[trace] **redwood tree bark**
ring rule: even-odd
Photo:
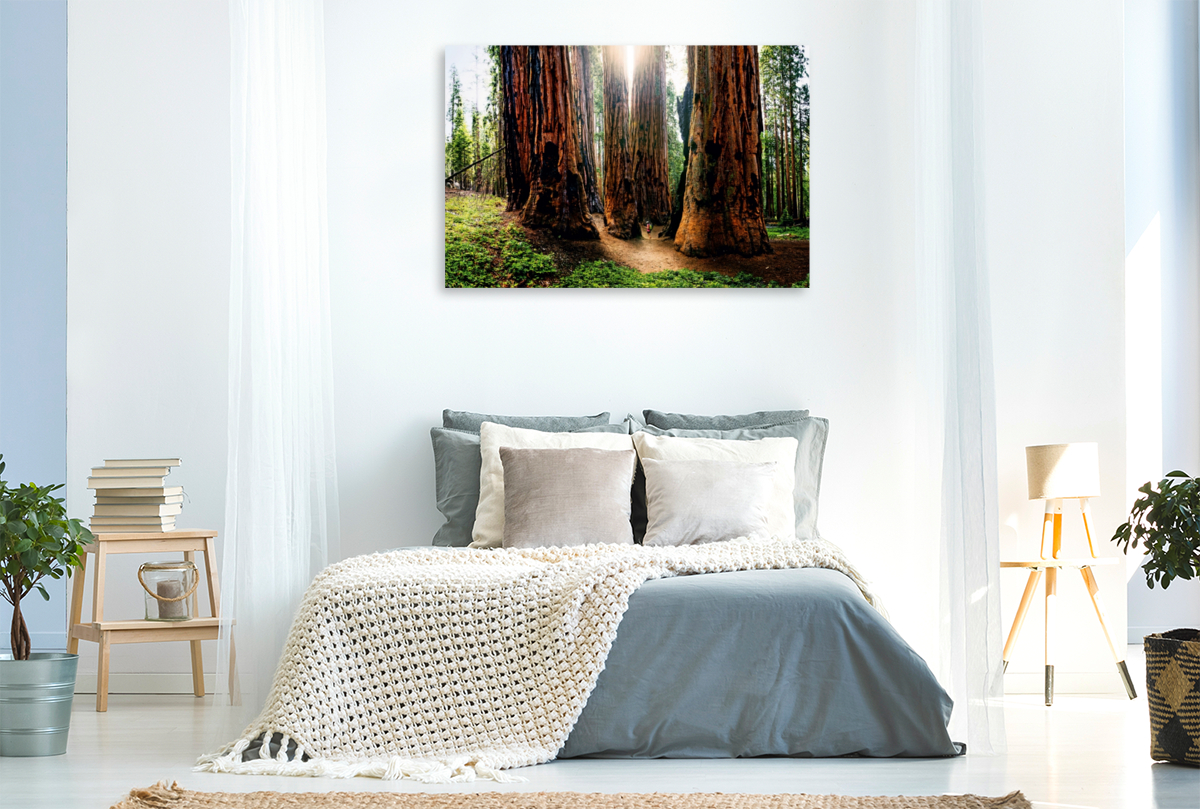
[[[567,239],[598,239],[599,235],[588,214],[584,181],[579,165],[578,154],[579,141],[574,122],[571,99],[572,87],[567,46],[538,46],[528,48],[530,96],[532,111],[532,140],[529,167],[529,196],[521,212],[520,223],[531,228],[545,228]]]
[[[603,46],[604,72],[604,211],[607,230],[612,236],[623,239],[640,238],[641,232],[632,180],[631,150],[629,139],[629,109],[624,46]]]
[[[579,138],[578,156],[589,212],[603,213],[603,205],[597,184],[596,173],[595,125],[593,83],[591,68],[590,46],[572,46],[570,51],[572,79],[572,105],[576,128]]]
[[[668,165],[666,92],[666,46],[635,46],[634,51],[634,66],[630,113],[630,136],[632,145],[633,183],[639,221],[649,221],[657,225],[668,224],[671,216],[671,201]]]
[[[689,147],[690,153],[682,219],[675,240],[676,249],[688,256],[712,256],[733,253],[750,256],[771,251],[763,215],[759,163],[761,117],[757,47],[753,46],[696,46],[691,71],[694,96]]]
[[[519,211],[526,205],[529,193],[529,168],[532,149],[533,115],[532,100],[530,94],[530,51],[535,49],[524,46],[500,46],[500,66],[502,89],[501,131],[504,150],[505,177],[507,188],[506,211]]]

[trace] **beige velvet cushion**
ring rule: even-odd
[[[633,448],[631,436],[627,434],[601,433],[550,433],[483,422],[480,433],[481,468],[480,475],[480,493],[470,548],[496,548],[502,546],[504,531],[505,492],[503,467],[499,452],[500,447],[544,449],[588,448],[610,450],[628,450]]]
[[[632,436],[639,456],[643,463],[647,460],[716,460],[746,463],[776,462],[773,474],[773,492],[768,508],[768,535],[784,538],[796,537],[793,493],[795,478],[795,458],[798,446],[797,439],[790,437],[774,437],[747,441],[704,438],[662,437],[639,431]]]
[[[776,462],[749,463],[711,460],[658,460],[647,458],[642,461],[646,477],[648,526],[643,545],[689,545],[747,536],[769,536],[769,515],[775,493]]]
[[[634,544],[630,521],[631,487],[636,461],[635,450],[565,449],[523,449],[500,447],[499,452],[504,471],[505,521],[503,547],[571,546],[598,543]]]

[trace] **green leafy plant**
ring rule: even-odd
[[[1138,489],[1144,496],[1135,501],[1128,521],[1119,526],[1112,538],[1126,552],[1142,543],[1148,556],[1142,567],[1145,572],[1148,587],[1153,588],[1157,581],[1165,590],[1175,578],[1187,580],[1200,577],[1200,481],[1181,471],[1173,471],[1160,481],[1156,489],[1150,481]]]
[[[63,484],[40,486],[31,483],[12,488],[0,477],[0,585],[3,589],[0,595],[13,606],[10,640],[14,660],[28,660],[31,648],[29,632],[21,610],[21,600],[35,589],[48,601],[49,595],[42,582],[45,577],[59,579],[68,571],[81,565],[85,545],[93,541],[93,535],[79,520],[67,518],[63,499],[52,496]],[[0,454],[0,475],[4,473],[5,465]]]

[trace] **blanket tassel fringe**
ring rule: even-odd
[[[456,783],[480,780],[490,780],[501,783],[516,783],[528,781],[524,777],[507,773],[483,760],[466,755],[440,759],[412,759],[395,756],[386,758],[342,762],[316,759],[303,760],[304,747],[297,747],[289,760],[287,749],[289,739],[285,735],[277,756],[244,759],[243,754],[252,739],[243,738],[217,752],[200,757],[193,771],[219,773],[346,778],[362,776],[390,780],[410,780],[434,784]],[[263,734],[260,752],[267,749],[272,733],[268,730]]]

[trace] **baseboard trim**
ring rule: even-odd
[[[1173,625],[1131,626],[1127,627],[1127,642],[1131,645],[1141,647],[1145,636],[1151,634],[1167,632],[1174,629],[1183,628],[1178,624]]]
[[[110,672],[108,694],[193,694],[191,673],[124,673]],[[98,674],[80,672],[77,676],[75,694],[96,694]],[[215,673],[206,673],[204,679],[206,693],[210,694],[215,692],[217,686]]]
[[[62,631],[30,631],[31,652],[65,652],[67,640],[66,633]]]
[[[1056,671],[1054,677],[1054,689],[1056,694],[1125,695],[1124,687],[1115,664],[1111,672],[1064,672]],[[1004,676],[1004,690],[1006,694],[1043,694],[1045,686],[1044,671],[1036,672],[1007,672]]]

